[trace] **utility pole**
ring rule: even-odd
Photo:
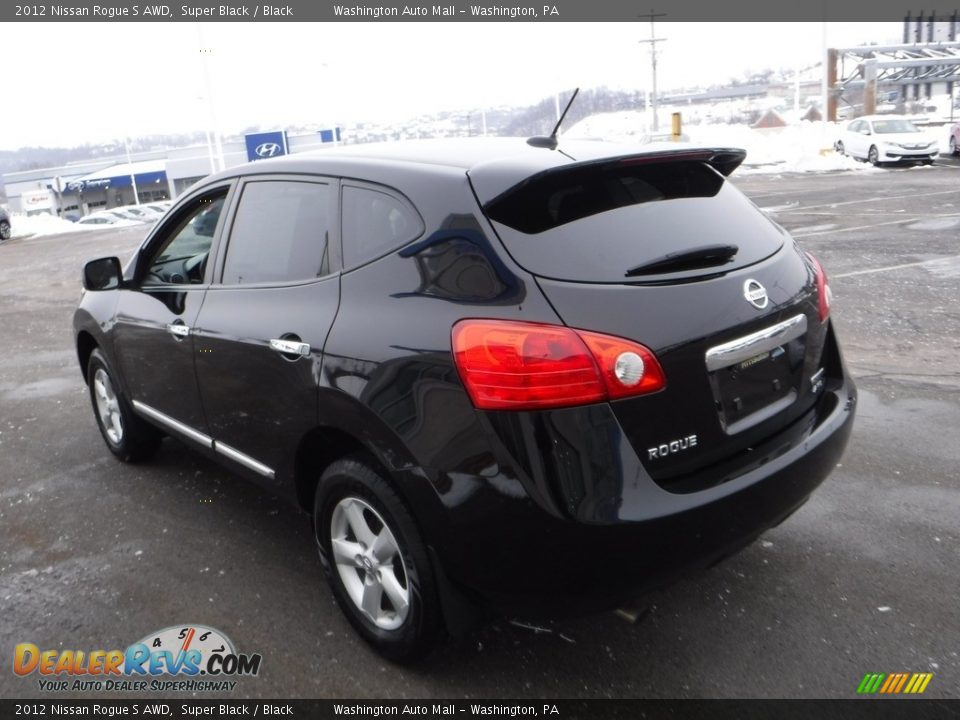
[[[653,115],[652,126],[653,133],[658,131],[657,102],[657,83],[656,79],[657,57],[656,42],[665,42],[665,38],[655,38],[655,19],[659,17],[664,17],[667,13],[654,13],[652,9],[648,14],[638,16],[638,17],[650,19],[650,40],[639,40],[640,44],[649,43],[650,45],[652,74],[652,91],[650,95],[652,102]]]

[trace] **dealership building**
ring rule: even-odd
[[[214,155],[206,144],[178,149],[131,153],[129,157],[109,157],[57,167],[2,174],[2,179],[10,211],[27,215],[46,214],[78,217],[94,211],[136,203],[137,197],[141,203],[175,198],[186,189],[216,169]],[[331,147],[340,141],[340,128],[306,134],[290,135],[283,131],[247,134],[240,140],[222,143],[223,167],[230,167],[257,160]]]

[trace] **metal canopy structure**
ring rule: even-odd
[[[827,119],[835,122],[838,102],[845,92],[862,91],[864,115],[875,113],[878,87],[920,86],[926,84],[928,96],[931,82],[947,83],[952,94],[952,82],[960,81],[960,41],[950,41],[879,46],[864,46],[828,49],[826,69],[828,93],[827,102]]]

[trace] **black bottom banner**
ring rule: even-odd
[[[919,720],[960,719],[960,700],[904,699],[844,700],[640,700],[408,700],[404,701],[362,700],[170,700],[160,701],[108,700],[0,700],[0,718],[125,717],[164,718],[243,717],[316,719],[401,717],[442,718],[531,718],[655,720],[789,720],[795,718],[858,720],[910,719]]]

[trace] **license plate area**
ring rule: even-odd
[[[798,398],[804,364],[806,320],[805,316],[799,315],[786,321],[708,350],[706,357],[707,368],[720,423],[725,433],[733,435],[768,419],[790,406]]]

